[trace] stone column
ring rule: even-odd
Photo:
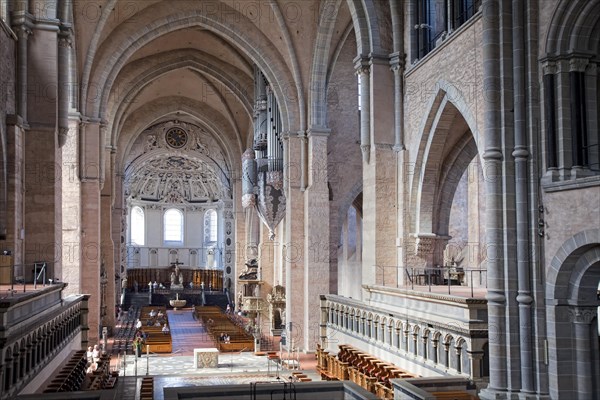
[[[389,59],[372,57],[368,60],[370,83],[368,93],[361,93],[361,97],[368,96],[370,113],[369,127],[370,143],[368,160],[363,163],[363,231],[374,233],[363,239],[363,252],[362,283],[369,285],[373,284],[397,287],[397,258],[396,249],[397,219],[392,217],[397,214],[397,193],[396,154],[393,149],[394,141],[394,119],[389,116],[394,115],[394,83],[393,74],[389,67]],[[366,61],[362,60],[358,66],[364,70]],[[363,298],[368,295],[363,290]]]
[[[576,391],[580,399],[590,399],[594,398],[593,383],[594,378],[593,373],[591,351],[591,340],[598,340],[597,335],[591,336],[592,329],[591,324],[593,322],[597,324],[597,307],[576,307],[570,310],[572,322],[574,326],[575,361],[576,375]],[[596,327],[593,331],[597,331]]]
[[[304,344],[306,332],[304,327],[306,309],[304,264],[304,194],[301,188],[301,169],[300,154],[304,139],[296,134],[287,133],[283,135],[284,141],[284,152],[287,158],[284,167],[286,203],[286,208],[284,242],[285,249],[283,253],[285,273],[286,300],[286,322],[288,345],[293,341],[295,346]]]
[[[371,115],[370,110],[370,66],[367,58],[359,58],[355,60],[356,73],[360,80],[360,133],[361,143],[360,145],[363,158],[363,162],[368,163],[370,154],[371,143],[370,132],[370,119]]]
[[[45,261],[47,265],[46,279],[52,279],[61,275],[61,258],[58,250],[62,247],[62,202],[61,179],[62,155],[58,147],[56,130],[57,112],[57,37],[58,27],[54,21],[45,21],[35,25],[35,30],[27,42],[27,88],[29,92],[26,97],[26,112],[29,129],[25,137],[25,156],[24,173],[25,197],[24,222],[25,252],[24,261],[27,265],[24,272],[25,277],[31,282],[33,277],[32,269],[34,261]]]
[[[82,213],[81,220],[81,239],[80,288],[81,292],[91,295],[88,302],[89,313],[88,317],[89,329],[89,341],[93,343],[98,341],[100,337],[101,311],[100,270],[101,256],[101,214],[100,161],[100,121],[94,120],[89,120],[82,125],[80,136],[80,169]]]
[[[321,295],[329,293],[329,242],[330,242],[328,225],[329,217],[329,195],[327,181],[328,177],[327,170],[327,144],[329,131],[325,129],[318,130],[313,128],[308,131],[308,185],[305,191],[304,211],[305,219],[304,228],[305,280],[305,325],[307,329],[307,334],[305,338],[305,349],[314,349],[319,337],[319,305],[318,300]]]
[[[28,37],[32,34],[31,23],[24,15],[19,18],[14,20],[19,22],[14,28],[18,37],[17,66],[17,80],[18,84],[17,97],[17,112],[26,123],[28,115],[27,111],[28,105]]]
[[[22,234],[24,226],[24,192],[22,176],[24,169],[24,149],[25,133],[22,119],[16,115],[7,116],[7,134],[6,165],[7,197],[6,205],[7,207],[6,244],[3,248],[9,248],[13,250],[13,263],[16,267],[15,276],[24,276],[25,272],[23,269],[23,238]]]
[[[569,73],[569,65],[568,60],[559,60],[556,64],[555,84],[556,90],[556,112],[559,117],[556,122],[557,150],[558,174],[561,179],[570,179],[572,161],[570,126],[571,113],[570,98]]]
[[[467,354],[469,358],[470,375],[474,380],[478,380],[481,376],[481,372],[483,353],[479,351],[468,351],[467,349]]]
[[[473,222],[468,222],[468,237],[467,260],[463,263],[473,268],[480,268],[481,259],[480,257],[481,245],[480,247],[481,230],[480,223],[481,219],[480,210],[480,172],[479,159],[477,156],[474,161],[470,163],[468,169],[467,184],[468,198],[467,202],[468,220]],[[471,279],[478,281],[476,286],[480,286],[480,274],[473,272],[473,275],[465,276],[464,279],[469,286],[474,285]]]
[[[490,362],[490,384],[479,395],[484,399],[494,399],[507,389],[506,350],[506,332],[504,280],[503,265],[501,256],[504,250],[503,242],[502,163],[503,156],[502,147],[501,93],[500,54],[501,49],[500,36],[500,8],[497,0],[484,0],[482,5],[483,19],[483,86],[486,96],[484,106],[484,172],[486,180],[486,230],[488,253],[488,293],[486,297],[488,301],[488,314]]]
[[[101,149],[105,154],[104,161],[105,165],[104,172],[103,185],[101,191],[101,215],[100,219],[101,223],[101,262],[104,266],[107,279],[104,296],[104,302],[102,312],[103,317],[101,323],[102,326],[115,326],[115,274],[112,209],[113,208],[115,192],[114,171],[114,165],[115,151],[110,146]],[[100,129],[104,130],[106,129],[103,125]],[[102,137],[107,136],[102,133]]]
[[[61,183],[62,187],[62,205],[64,209],[70,211],[63,213],[62,219],[63,229],[62,236],[63,240],[62,255],[62,281],[69,284],[64,290],[65,295],[81,293],[81,278],[80,273],[81,251],[81,231],[80,227],[81,219],[81,188],[79,176],[79,136],[80,124],[78,116],[71,116],[69,120],[69,132],[61,149],[63,158]]]
[[[588,167],[587,130],[587,124],[584,81],[584,74],[589,61],[583,58],[571,58],[569,61],[570,102],[571,112],[570,130],[571,134],[571,147],[572,159],[571,176],[574,178],[583,177],[589,175]]]

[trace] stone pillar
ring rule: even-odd
[[[9,115],[7,119],[6,179],[7,183],[7,219],[5,244],[3,248],[13,249],[13,263],[16,267],[15,276],[24,276],[25,272],[23,268],[23,252],[24,248],[23,244],[24,222],[24,192],[22,176],[24,169],[24,149],[25,133],[22,119],[16,115]]]
[[[58,251],[62,246],[62,220],[61,173],[62,159],[58,144],[56,131],[57,111],[57,62],[52,62],[57,59],[57,27],[54,21],[46,21],[36,25],[33,33],[27,43],[27,88],[29,92],[27,96],[27,121],[30,127],[25,137],[25,207],[24,238],[25,252],[24,261],[27,265],[24,272],[25,277],[31,282],[33,277],[32,269],[34,261],[45,261],[47,265],[46,279],[52,279],[61,275],[61,258]]]
[[[319,339],[319,304],[318,300],[321,295],[329,293],[329,229],[326,229],[329,219],[329,195],[327,181],[328,177],[327,170],[327,145],[329,130],[310,129],[308,133],[308,185],[304,194],[305,222],[304,227],[305,281],[305,325],[307,329],[304,347],[313,350]]]
[[[501,92],[500,55],[501,48],[500,37],[500,8],[497,0],[484,0],[482,5],[483,15],[483,83],[486,96],[484,106],[484,172],[486,180],[486,231],[488,254],[488,293],[486,297],[488,301],[488,313],[490,364],[490,384],[481,392],[480,397],[484,399],[495,399],[508,387],[506,361],[506,319],[503,264],[501,256],[504,251],[503,239],[502,166],[503,153],[502,148]]]
[[[14,26],[18,39],[17,64],[17,80],[18,84],[17,97],[17,112],[26,123],[28,115],[27,111],[28,105],[28,37],[32,34],[31,23],[27,17],[21,16],[18,20],[18,25]]]
[[[468,168],[467,184],[468,198],[467,202],[468,218],[468,239],[467,258],[464,263],[467,266],[474,268],[480,268],[481,259],[480,256],[481,247],[480,243],[481,233],[481,228],[480,224],[481,220],[480,209],[480,172],[479,159],[477,156],[470,164]],[[464,279],[469,286],[479,286],[480,276],[477,272],[473,272],[472,276],[465,276]],[[472,279],[477,282],[477,285],[473,285]]]
[[[469,358],[470,375],[475,381],[481,378],[482,363],[483,353],[479,351],[468,351],[467,349],[467,354]]]
[[[367,59],[363,58],[355,60],[356,73],[360,80],[360,136],[361,140],[360,144],[363,160],[363,162],[368,163],[370,154],[371,143],[370,134],[370,103],[369,99],[370,95],[370,67]]]
[[[112,211],[115,193],[114,186],[114,162],[115,152],[110,146],[100,150],[105,152],[104,163],[105,163],[103,185],[101,191],[101,215],[100,219],[101,225],[101,262],[104,266],[104,268],[107,279],[105,288],[103,309],[101,311],[103,317],[101,323],[102,326],[115,326],[115,273]],[[103,133],[101,137],[106,137]],[[102,130],[106,129],[103,125]]]
[[[576,383],[575,390],[578,393],[579,399],[591,399],[595,397],[593,389],[593,382],[594,378],[593,373],[591,351],[592,347],[591,340],[598,340],[597,335],[591,336],[592,329],[591,324],[593,322],[597,324],[597,307],[577,307],[571,310],[571,319],[574,326],[575,362]],[[593,330],[597,332],[597,327]]]
[[[557,150],[558,174],[561,179],[570,179],[572,160],[570,126],[571,113],[570,98],[569,71],[569,65],[568,60],[559,60],[556,64],[556,71],[555,78],[557,115],[561,117],[557,119],[556,133],[557,139]]]
[[[100,122],[89,120],[82,125],[80,136],[80,169],[82,213],[81,220],[81,240],[80,287],[81,293],[90,294],[88,304],[89,341],[93,343],[98,342],[100,337],[101,311],[100,271],[101,233],[100,162]]]
[[[394,83],[393,74],[389,67],[389,60],[372,57],[368,60],[370,83],[370,91],[360,95],[369,97],[370,122],[369,127],[370,139],[369,156],[367,161],[363,163],[363,231],[373,233],[363,239],[362,262],[362,283],[369,285],[373,284],[396,287],[398,278],[397,269],[396,239],[397,231],[397,197],[397,156],[393,149],[394,139],[394,119],[389,117],[394,114]],[[361,60],[359,67],[365,70],[365,61]],[[363,298],[367,295],[363,290]]]
[[[62,281],[69,284],[64,290],[65,295],[81,293],[80,263],[81,259],[81,231],[80,227],[81,219],[81,187],[79,177],[79,130],[80,126],[79,117],[73,115],[69,120],[69,131],[61,148],[63,161],[61,183],[63,209],[70,210],[62,215],[63,230],[62,235],[63,240],[62,255]]]
[[[319,296],[320,300],[320,316],[319,335],[320,333],[319,339],[319,343],[322,348],[327,348],[327,328],[328,316],[327,301],[324,295]]]
[[[302,170],[300,159],[301,148],[304,144],[301,136],[288,133],[283,135],[284,141],[284,152],[287,158],[284,166],[285,170],[285,179],[286,209],[284,243],[285,249],[283,253],[285,273],[286,300],[286,322],[288,346],[294,342],[294,347],[305,342],[304,337],[306,333],[304,324],[305,318],[305,303],[304,244],[304,194],[301,187],[301,180]]]

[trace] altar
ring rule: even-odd
[[[194,351],[194,368],[218,368],[218,358],[219,352],[217,348],[195,348]]]

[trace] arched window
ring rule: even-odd
[[[140,246],[145,246],[145,217],[143,209],[138,206],[134,206],[131,211],[131,235],[130,239],[132,244]]]
[[[205,215],[204,224],[205,242],[217,242],[217,227],[218,219],[217,212],[212,209],[207,211]]]
[[[164,241],[168,243],[177,244],[183,243],[183,214],[180,210],[174,209],[170,209],[165,212],[164,217]]]

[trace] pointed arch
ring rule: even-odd
[[[415,169],[409,191],[410,204],[414,217],[410,222],[411,230],[417,235],[424,234],[442,238],[447,237],[450,212],[455,191],[464,172],[475,157],[479,156],[479,165],[482,165],[479,144],[482,143],[473,114],[459,89],[450,83],[441,80],[436,83],[437,93],[430,98],[428,107],[429,111],[422,121],[420,129],[421,139],[413,149],[416,154]]]

